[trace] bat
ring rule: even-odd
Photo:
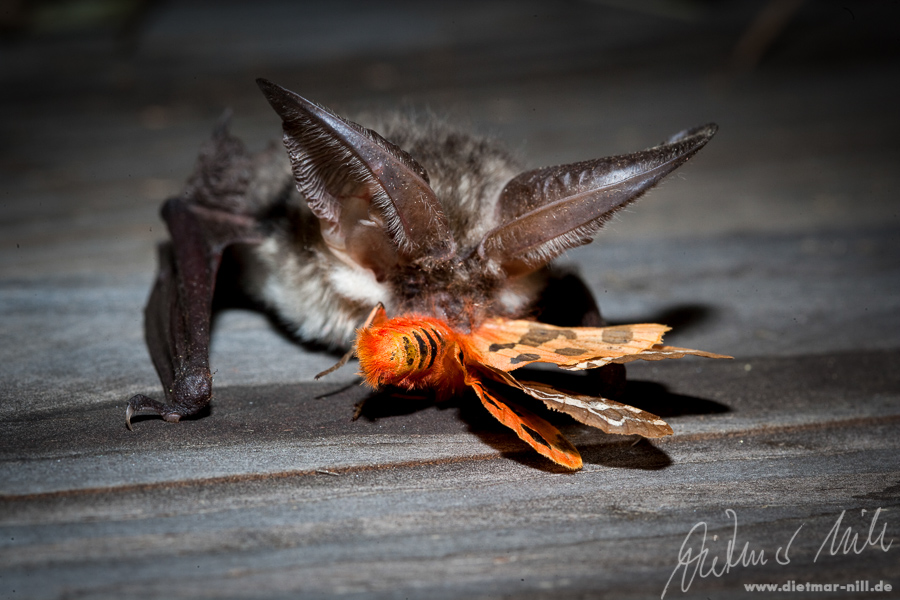
[[[357,327],[379,303],[390,314],[435,318],[463,336],[482,330],[496,319],[515,321],[530,317],[563,327],[598,327],[606,325],[587,286],[575,275],[556,270],[550,262],[568,249],[590,242],[613,213],[632,202],[699,151],[718,130],[714,123],[682,131],[660,144],[639,152],[526,171],[498,142],[458,129],[429,115],[383,114],[362,126],[262,78],[256,82],[283,123],[283,151],[274,145],[254,154],[228,132],[227,121],[220,123],[202,150],[181,194],[166,201],[160,209],[171,239],[160,247],[158,272],[145,309],[145,339],[164,391],[163,401],[138,393],[126,403],[126,427],[136,413],[154,413],[172,423],[208,407],[213,391],[209,360],[211,313],[217,275],[225,251],[231,252],[240,266],[239,287],[278,318],[295,337],[335,348],[354,347]],[[615,362],[595,369],[597,384],[613,391],[624,383],[624,368]]]
[[[405,390],[432,389],[441,397],[453,396],[468,386],[473,389],[488,412],[543,456],[568,469],[576,470],[582,468],[582,460],[577,450],[555,427],[539,416],[505,399],[487,386],[490,380],[506,384],[544,402],[547,407],[570,415],[580,422],[610,433],[656,438],[672,434],[672,428],[657,416],[634,407],[605,398],[574,394],[538,382],[520,382],[510,372],[535,362],[550,363],[569,370],[591,369],[638,360],[657,360],[695,355],[710,358],[732,358],[708,352],[662,345],[662,336],[670,328],[656,324],[640,324],[605,327],[559,327],[528,320],[490,318],[470,334],[457,330],[441,319],[422,315],[405,315],[389,319],[383,305],[377,304],[357,333],[355,345],[335,366],[317,375],[317,379],[346,364],[354,353],[359,357],[360,374],[368,385],[375,389],[392,386]]]

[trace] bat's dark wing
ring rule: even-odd
[[[210,145],[202,152],[193,176],[182,196],[168,200],[161,210],[172,240],[161,247],[159,272],[145,311],[145,334],[149,350],[165,391],[166,403],[138,394],[129,400],[126,412],[126,425],[130,428],[132,414],[145,411],[159,413],[166,421],[177,421],[202,409],[209,403],[212,393],[212,381],[209,364],[210,323],[215,280],[224,249],[233,244],[261,242],[264,236],[256,214],[264,195],[253,182],[253,160],[235,138],[229,136],[223,123],[218,129]]]

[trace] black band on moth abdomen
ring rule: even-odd
[[[431,353],[429,362],[427,368],[431,368],[433,365],[437,355],[438,351],[438,345],[434,338],[430,334],[428,329],[422,327],[422,332],[426,337],[431,348]],[[432,331],[439,340],[440,338],[436,331],[432,330]]]
[[[428,355],[426,343],[416,330],[412,330],[412,334],[415,338],[418,346],[419,352],[419,363],[416,369],[422,370],[424,366],[424,363]]]

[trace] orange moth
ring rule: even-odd
[[[375,389],[391,386],[407,391],[430,389],[442,399],[471,388],[492,415],[543,456],[568,469],[577,470],[582,467],[582,459],[576,448],[551,424],[537,415],[499,396],[487,383],[496,382],[508,385],[544,402],[549,408],[566,413],[582,423],[612,433],[656,438],[672,434],[672,428],[656,415],[606,398],[571,394],[542,383],[519,381],[510,372],[532,363],[551,363],[567,370],[582,370],[638,360],[658,360],[692,355],[713,358],[732,358],[703,351],[662,345],[662,338],[668,327],[656,324],[638,324],[603,327],[559,327],[532,321],[497,318],[488,320],[471,333],[461,332],[439,318],[408,314],[389,319],[382,304],[377,304],[357,333],[355,347],[331,368],[317,375],[317,379],[343,366],[355,352],[360,361],[360,374],[368,385]]]

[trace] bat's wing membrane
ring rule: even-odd
[[[258,199],[248,192],[248,180],[237,175],[251,159],[235,139],[229,136],[223,124],[216,132],[211,144],[204,151],[183,195],[169,200],[163,205],[162,216],[171,234],[171,243],[161,246],[159,271],[145,311],[145,335],[150,353],[165,391],[167,404],[140,394],[129,399],[126,411],[126,425],[130,428],[131,415],[144,411],[155,412],[168,421],[175,421],[199,411],[209,403],[212,393],[212,379],[209,366],[210,320],[216,277],[224,250],[235,243],[260,243],[265,235],[253,214]]]

